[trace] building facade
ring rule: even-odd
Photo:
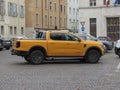
[[[7,39],[9,39],[14,37],[23,36],[21,37],[25,36],[25,4],[24,0],[0,0],[0,35]]]
[[[80,4],[79,13],[79,18],[80,22],[85,22],[85,24],[83,25],[85,28],[85,29],[83,32],[81,29],[82,25],[79,25],[80,31],[79,29],[79,33],[85,32],[93,35],[97,37],[100,36],[108,36],[112,38],[112,40],[116,40],[120,38],[120,10],[119,12],[120,8],[120,0],[118,0],[118,4],[115,5],[114,2],[116,0],[107,0],[109,1],[107,7],[106,4],[106,0],[80,0],[82,1],[78,4]]]
[[[29,36],[34,35],[35,31],[38,30],[56,29],[66,29],[67,27],[67,0],[27,0],[25,1],[26,5],[26,28],[28,37],[31,37]]]
[[[68,24],[67,22],[68,29],[73,30],[75,30],[76,33],[78,31],[79,19],[78,21],[79,17],[78,19],[79,9],[79,1],[81,0],[68,0],[68,8],[67,6],[68,10],[68,19],[67,20]]]

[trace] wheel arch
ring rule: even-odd
[[[102,55],[102,50],[101,52],[100,48],[93,46],[95,47],[92,47],[88,48],[85,54],[85,57],[89,51],[92,50],[96,50],[100,52],[100,55]]]
[[[41,50],[39,51],[43,52],[44,55],[47,56],[47,53],[45,48],[41,46],[36,46],[32,47],[29,51],[29,53],[30,55],[32,51],[37,50]]]

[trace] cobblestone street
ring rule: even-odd
[[[25,62],[25,60],[20,57],[10,55],[10,51],[5,50],[0,52],[0,90],[120,90],[120,74],[118,66],[120,62],[120,59],[114,53],[114,51],[107,53],[102,57],[99,63],[95,64],[83,63],[78,60],[64,60],[48,61],[41,65],[31,65]]]

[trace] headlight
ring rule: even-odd
[[[104,48],[106,48],[104,44],[102,44],[102,48],[106,49]]]

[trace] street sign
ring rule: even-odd
[[[85,21],[81,21],[80,23],[83,27],[85,25]]]
[[[81,28],[82,31],[85,31],[85,27],[83,25]]]

